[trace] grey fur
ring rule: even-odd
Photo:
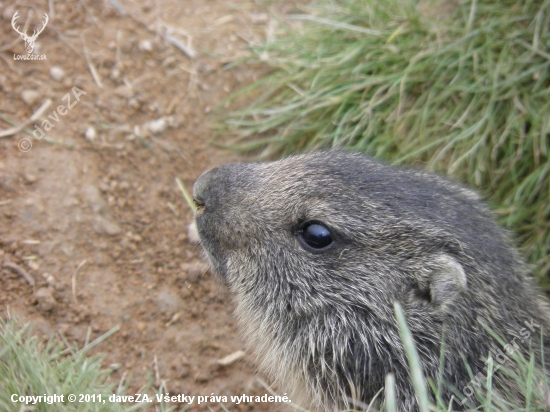
[[[482,324],[494,331],[508,343],[530,320],[541,326],[529,341],[518,345],[523,354],[533,347],[540,364],[540,329],[544,335],[545,359],[550,361],[547,306],[526,273],[526,265],[512,245],[507,232],[498,226],[476,193],[432,174],[389,167],[359,154],[331,151],[295,156],[271,163],[228,164],[204,173],[195,183],[194,196],[199,206],[195,220],[202,245],[216,274],[229,286],[236,303],[236,313],[247,339],[255,348],[262,370],[271,376],[281,390],[290,393],[292,401],[316,411],[332,411],[353,406],[353,400],[369,402],[384,385],[385,375],[395,373],[399,411],[415,411],[417,406],[393,310],[394,300],[401,303],[420,355],[424,376],[437,382],[443,328],[445,332],[444,380],[461,391],[470,381],[464,358],[475,375],[484,369],[484,361],[493,349],[494,341]],[[331,231],[334,242],[328,250],[319,252],[305,248],[297,233],[303,221],[323,222]],[[494,386],[511,397],[521,397],[512,383],[501,373],[494,376]],[[444,390],[443,397],[447,402],[451,399],[450,390]],[[453,410],[463,408],[455,401]]]

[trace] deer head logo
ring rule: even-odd
[[[32,53],[35,46],[35,43],[38,36],[44,29],[49,21],[49,17],[45,12],[44,16],[44,20],[42,28],[38,30],[34,30],[33,35],[29,37],[26,32],[21,32],[17,26],[16,28],[16,20],[18,17],[18,11],[16,11],[12,19],[12,26],[16,32],[20,34],[22,38],[25,42],[25,47],[28,54]]]

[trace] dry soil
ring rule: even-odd
[[[246,54],[247,47],[272,35],[278,18],[295,11],[295,2],[262,3],[243,0],[71,1],[0,1],[0,133],[26,121],[50,99],[52,103],[27,125],[27,130],[43,129],[36,137],[21,131],[0,138],[0,309],[3,317],[10,315],[34,322],[36,334],[43,340],[56,334],[82,347],[89,330],[93,340],[116,326],[121,329],[94,350],[105,355],[104,367],[114,366],[113,381],[130,374],[130,393],[138,390],[152,375],[157,386],[164,379],[171,394],[210,395],[265,394],[266,390],[258,381],[251,354],[223,367],[217,361],[244,348],[232,315],[232,302],[205,265],[200,248],[187,236],[192,213],[174,182],[177,177],[190,190],[195,179],[206,169],[241,158],[207,144],[212,133],[209,115],[229,94],[261,75],[261,67],[228,66]],[[15,60],[14,55],[26,54],[24,42],[10,23],[16,10],[21,31],[41,28],[45,12],[50,20],[37,38],[34,54],[46,55],[46,60],[34,61]],[[259,411],[278,410],[273,404],[252,403],[238,406],[227,402],[224,407],[233,411]],[[192,406],[191,411],[206,410],[206,406]],[[223,410],[218,404],[211,404],[212,411]]]

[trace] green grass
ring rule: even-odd
[[[406,352],[410,371],[411,371],[411,379],[416,395],[420,412],[429,412],[429,398],[425,380],[422,370],[418,352],[415,346],[414,341],[407,324],[406,319],[401,306],[398,302],[393,303],[398,325],[400,337]],[[391,400],[389,404],[394,404],[396,400]]]
[[[227,147],[242,151],[259,151],[262,159],[321,148],[346,148],[363,151],[397,165],[414,164],[448,175],[482,191],[495,206],[502,223],[513,230],[545,288],[550,291],[550,159],[550,0],[526,1],[476,1],[438,2],[449,6],[447,11],[433,12],[442,6],[427,2],[421,7],[413,0],[320,0],[318,5],[291,19],[301,21],[299,25],[285,26],[286,32],[276,40],[255,49],[251,61],[268,65],[274,70],[230,99],[254,96],[253,102],[244,109],[225,114],[220,132],[235,137]]]
[[[109,402],[108,397],[113,394],[124,395],[126,388],[123,380],[118,384],[111,383],[109,377],[111,370],[101,368],[101,357],[94,356],[88,357],[87,353],[93,347],[99,344],[117,331],[116,327],[91,343],[87,340],[84,347],[80,349],[64,345],[55,339],[51,339],[45,344],[32,335],[30,323],[23,325],[12,319],[0,320],[0,410],[9,412],[24,411],[46,412],[53,411],[70,411],[95,412],[108,411],[115,412],[148,411],[169,412],[165,404],[125,404]],[[64,402],[51,404],[40,402],[34,405],[12,402],[11,398],[13,394],[32,396],[47,395],[64,395]],[[71,402],[67,400],[69,394],[75,394],[77,398],[81,394],[101,394],[106,403],[92,402]],[[144,393],[148,392],[149,384],[139,392]],[[166,389],[162,385],[160,391]]]
[[[109,383],[110,370],[101,368],[101,357],[88,356],[88,351],[105,340],[118,329],[114,328],[93,342],[87,342],[82,349],[61,344],[53,338],[45,344],[32,335],[30,323],[23,325],[11,318],[6,321],[0,320],[0,410],[10,412],[29,410],[40,412],[65,411],[99,412],[104,411],[116,412],[147,411],[168,412],[176,409],[163,403],[150,405],[110,403],[74,403],[68,402],[51,404],[41,403],[26,406],[11,401],[12,394],[36,396],[43,395],[63,394],[66,400],[69,394],[101,394],[105,400],[112,394],[123,395],[127,389],[124,383]],[[513,360],[518,366],[516,374],[503,368],[497,373],[509,373],[525,395],[525,402],[520,405],[512,405],[497,396],[491,389],[492,372],[489,373],[482,389],[476,389],[476,398],[481,401],[483,411],[505,411],[530,412],[546,410],[540,405],[545,405],[547,394],[543,391],[550,389],[550,384],[541,371],[536,370],[532,359],[526,360],[514,353]],[[448,410],[436,395],[437,405],[429,400],[426,383],[430,383],[432,390],[437,393],[437,385],[426,381],[420,366],[420,361],[404,314],[400,305],[396,304],[395,309],[400,335],[404,345],[410,367],[412,380],[422,406],[421,411],[430,411],[443,412]],[[391,373],[387,378],[383,404],[381,411],[396,412],[395,379]],[[151,385],[147,385],[139,393],[148,393]],[[166,392],[166,387],[162,385],[158,392]],[[500,345],[506,343],[499,340]]]
[[[534,366],[534,359],[524,359],[517,350],[510,357],[510,362],[515,363],[515,367],[500,365],[500,369],[495,373],[493,367],[495,361],[488,363],[489,369],[478,387],[470,382],[464,382],[464,386],[469,385],[476,389],[471,399],[476,399],[481,405],[475,411],[494,412],[510,411],[519,412],[526,412],[545,411],[550,400],[548,377]],[[448,411],[449,407],[437,396],[438,388],[433,382],[429,382],[436,395],[437,403],[433,404],[429,401],[425,378],[421,369],[419,356],[416,349],[401,306],[396,302],[395,310],[400,336],[404,346],[408,361],[412,380],[419,403],[419,410],[423,412],[433,411],[438,412]],[[499,395],[492,387],[493,373],[506,374],[516,384],[524,398],[522,404],[513,404]],[[391,386],[395,384],[391,378],[386,380],[386,391],[385,406],[382,410],[393,412],[396,404],[395,393]],[[461,388],[455,388],[455,392],[460,402],[465,399]],[[495,335],[495,340],[501,345],[507,343]],[[465,406],[469,404],[464,400]]]

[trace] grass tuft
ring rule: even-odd
[[[430,403],[425,378],[421,366],[419,355],[417,350],[411,333],[408,327],[404,312],[401,306],[398,302],[394,302],[394,308],[399,330],[399,334],[404,347],[411,374],[411,379],[416,395],[420,412],[430,412]],[[392,402],[389,403],[391,406]]]
[[[164,404],[124,404],[108,401],[111,394],[124,395],[127,387],[123,380],[118,385],[109,381],[111,370],[101,368],[102,358],[97,356],[88,357],[87,352],[117,331],[118,327],[112,329],[94,341],[87,340],[83,348],[66,347],[53,338],[45,344],[32,335],[31,324],[22,325],[14,319],[0,320],[0,410],[10,412],[26,411],[47,412],[53,411],[114,412],[147,411],[152,410],[168,412],[174,408],[169,408]],[[64,395],[64,401],[55,403],[39,402],[32,404],[12,402],[12,394],[25,396]],[[80,394],[101,395],[104,402],[78,402]],[[76,402],[67,401],[69,393],[77,396]],[[141,392],[145,394],[151,385],[147,385]],[[158,391],[165,391],[163,384]]]
[[[367,152],[395,164],[423,164],[427,167],[482,190],[497,207],[497,212],[503,223],[517,233],[525,253],[535,265],[544,287],[550,291],[550,202],[550,15],[550,0],[499,1],[467,0],[458,2],[398,0],[349,0],[335,1],[323,0],[303,14],[292,17],[301,25],[288,27],[283,37],[255,49],[253,61],[267,63],[274,71],[231,98],[252,93],[256,98],[247,108],[226,115],[220,132],[237,136],[227,147],[240,151],[258,150],[263,158],[323,148],[348,148]]]
[[[458,403],[465,406],[467,411],[474,411],[499,412],[503,411],[526,412],[544,411],[550,409],[550,382],[546,371],[535,367],[534,351],[530,353],[529,359],[525,358],[520,351],[506,352],[508,356],[504,357],[504,363],[500,363],[489,356],[487,361],[488,369],[479,376],[474,377],[470,370],[471,382],[463,382],[464,386],[470,385],[475,394],[470,398],[464,397],[464,388],[457,388],[449,387],[454,393]],[[413,385],[418,403],[419,411],[429,411],[442,412],[451,411],[450,407],[442,402],[440,395],[441,390],[440,381],[437,386],[430,381],[432,394],[437,404],[430,402],[427,385],[427,381],[422,370],[419,356],[402,307],[399,303],[395,301],[394,308],[400,337],[404,347],[410,371],[410,378]],[[512,386],[520,391],[522,399],[516,399],[514,404],[506,398],[506,393],[500,393],[493,387],[494,377],[498,374],[506,376]],[[395,379],[392,373],[387,375],[385,387],[385,406],[382,410],[388,412],[396,411]],[[492,331],[488,330],[498,347],[505,347],[506,342]],[[541,331],[540,340],[541,349],[543,354],[543,336]],[[474,400],[480,403],[477,408],[472,404]],[[440,361],[443,368],[443,355]]]

